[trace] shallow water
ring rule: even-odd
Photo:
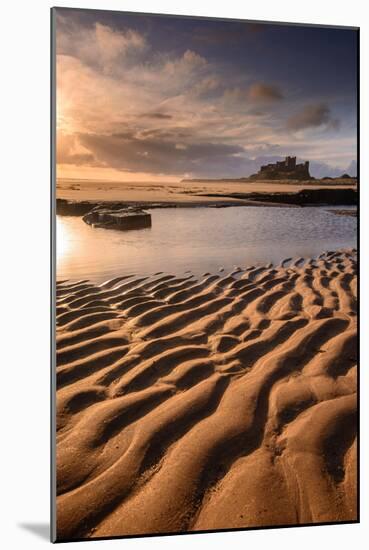
[[[215,272],[222,268],[226,271],[232,270],[234,266],[244,267],[256,263],[278,263],[286,257],[314,257],[327,250],[333,250],[343,247],[356,247],[356,233],[357,221],[355,217],[336,215],[328,212],[326,207],[289,208],[283,207],[231,207],[227,208],[172,208],[151,210],[152,228],[124,232],[91,227],[85,224],[80,217],[57,216],[57,279],[88,279],[101,282],[117,276],[130,274],[147,275],[162,271],[173,274],[182,274],[187,271],[200,275],[206,272]]]

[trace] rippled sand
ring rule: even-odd
[[[356,520],[356,260],[353,251],[330,252],[315,260],[286,262],[279,266],[253,267],[227,275],[206,275],[199,281],[190,274],[181,278],[160,273],[148,278],[122,277],[97,286],[87,281],[57,283],[57,540],[78,538]]]

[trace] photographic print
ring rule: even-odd
[[[53,539],[59,541],[357,522],[357,362],[358,28],[185,17],[56,7],[52,11],[53,211],[55,268],[54,325],[52,469]]]

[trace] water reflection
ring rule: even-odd
[[[309,257],[317,255],[324,250],[356,246],[356,218],[334,215],[321,207],[304,208],[233,207],[224,209],[212,208],[176,208],[152,210],[152,228],[125,232],[92,228],[84,223],[79,217],[57,217],[57,279],[87,279],[102,281],[119,275],[134,274],[146,275],[161,271],[177,274],[190,270],[199,275],[207,271],[216,272],[221,266],[230,270],[235,265],[243,266],[261,262],[277,262],[288,256],[300,256]]]

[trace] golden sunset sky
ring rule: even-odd
[[[133,15],[124,13],[60,8],[56,10],[57,76],[57,177],[62,178],[101,179],[119,181],[175,181],[185,177],[238,177],[250,175],[266,162],[273,162],[289,154],[311,161],[311,172],[315,177],[340,175],[344,170],[356,175],[356,59],[357,35],[353,29],[288,26],[161,16]]]

